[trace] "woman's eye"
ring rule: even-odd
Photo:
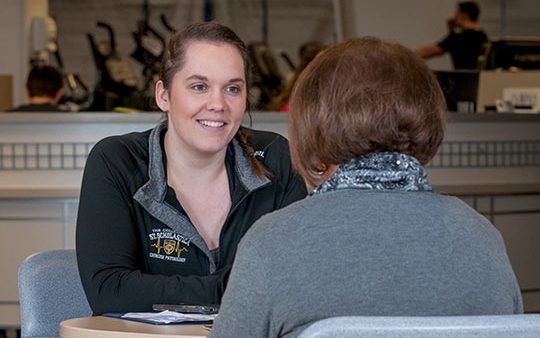
[[[236,86],[230,86],[226,88],[227,92],[235,94],[240,93],[241,90],[240,87]]]
[[[203,84],[195,84],[191,86],[191,90],[192,89],[196,91],[199,91],[200,92],[205,90],[206,88],[207,87]]]

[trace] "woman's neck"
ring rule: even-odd
[[[207,245],[209,249],[219,248],[220,233],[231,207],[231,201],[228,178],[225,162],[226,148],[221,152],[206,157],[200,154],[195,154],[187,149],[181,147],[179,143],[175,143],[165,135],[164,145],[167,158],[167,184],[175,190],[176,197],[192,223]]]
[[[184,185],[201,185],[212,184],[215,179],[225,170],[225,162],[226,148],[221,152],[206,156],[203,154],[194,152],[181,146],[165,135],[164,144],[165,152],[167,160],[167,180],[172,187],[179,184]]]

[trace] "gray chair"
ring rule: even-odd
[[[78,271],[75,250],[53,250],[34,254],[25,259],[19,268],[18,275],[21,322],[21,338],[54,337],[59,337],[59,325],[61,321],[72,318],[90,316],[92,312],[83,290]]]
[[[327,318],[316,322],[307,327],[297,338],[332,338],[337,337],[344,338],[363,337],[386,338],[402,337],[407,338],[429,337],[456,338],[467,338],[471,337],[480,338],[516,338],[540,337],[540,314],[523,314],[521,315],[473,316],[401,317],[387,317],[353,316]]]

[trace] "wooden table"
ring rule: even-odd
[[[129,337],[142,338],[196,338],[205,337],[209,334],[209,329],[203,325],[189,325],[185,324],[177,325],[157,325],[149,324],[127,320],[100,316],[93,317],[75,318],[61,322],[60,327],[60,338],[125,338]]]

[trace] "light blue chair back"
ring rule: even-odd
[[[78,270],[75,250],[52,250],[32,255],[25,259],[19,268],[18,275],[21,322],[21,338],[59,337],[59,325],[61,321],[72,318],[90,316],[92,312],[83,290]]]
[[[332,338],[336,337],[345,338],[367,337],[380,338],[425,338],[429,337],[448,338],[512,338],[516,337],[525,338],[540,337],[540,314],[523,314],[519,315],[475,316],[444,316],[422,317],[381,317],[359,316],[336,317],[324,319],[311,324],[297,338]]]

